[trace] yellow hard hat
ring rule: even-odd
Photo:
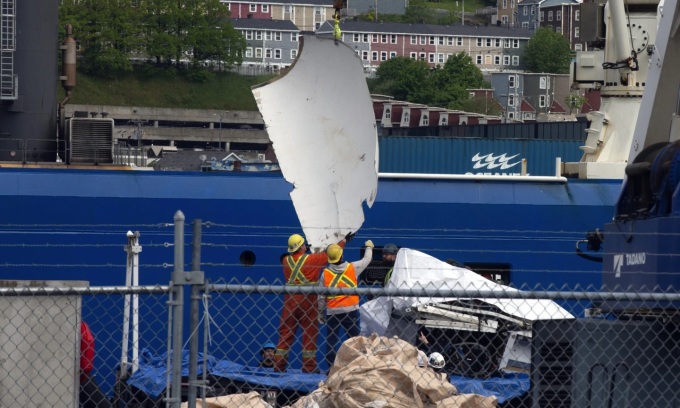
[[[288,242],[288,252],[291,253],[295,252],[304,244],[305,240],[305,238],[298,234],[294,234],[289,237]]]
[[[342,247],[336,244],[332,244],[330,245],[329,245],[326,251],[328,258],[329,263],[335,263],[339,261],[342,257],[343,251]]]

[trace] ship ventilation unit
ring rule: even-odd
[[[114,123],[113,119],[107,118],[70,118],[67,123],[69,146],[69,164],[113,164],[113,139]]]

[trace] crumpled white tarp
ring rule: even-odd
[[[530,321],[556,319],[570,319],[575,317],[550,299],[502,298],[503,293],[519,292],[518,290],[489,280],[468,269],[454,266],[419,251],[402,247],[398,253],[390,280],[386,288],[420,288],[466,290],[480,290],[498,292],[498,298],[475,298],[497,307],[507,314]],[[386,335],[392,311],[403,313],[417,305],[439,303],[455,300],[461,298],[425,297],[380,297],[361,305],[361,332],[365,335],[373,334]]]
[[[252,88],[284,177],[295,187],[290,194],[306,239],[313,248],[322,248],[343,238],[348,232],[355,232],[363,225],[364,217],[362,205],[365,201],[370,208],[377,194],[378,166],[378,142],[373,107],[360,59],[348,45],[326,38],[310,35],[302,38],[299,57],[288,72],[270,83]]]

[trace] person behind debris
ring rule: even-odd
[[[325,309],[327,317],[326,324],[327,331],[326,360],[329,366],[334,363],[339,340],[341,327],[349,338],[360,335],[360,328],[359,295],[334,295],[325,297],[319,297],[320,317]],[[327,252],[329,265],[324,269],[322,278],[320,283],[329,288],[357,288],[357,279],[369,264],[372,258],[373,242],[369,239],[365,244],[364,256],[360,261],[346,262],[343,257],[343,248],[338,245],[333,244],[328,247]]]
[[[81,321],[80,330],[80,384],[79,399],[81,408],[96,408],[100,407],[107,408],[113,408],[113,406],[99,387],[92,376],[92,371],[94,367],[95,349],[95,340],[89,327],[85,322]]]
[[[383,258],[383,267],[389,268],[384,281],[384,286],[388,286],[387,285],[391,277],[396,259],[398,248],[395,244],[389,243],[384,246],[382,250]]]
[[[274,358],[274,370],[280,372],[286,371],[290,349],[294,341],[296,332],[299,326],[302,332],[302,371],[307,373],[318,372],[316,357],[316,343],[319,330],[318,315],[317,294],[285,294],[283,308],[281,313],[278,342]],[[287,286],[308,286],[317,285],[322,268],[328,263],[328,257],[325,251],[308,255],[304,237],[298,234],[292,234],[288,240],[288,255],[284,256],[282,262],[284,278]],[[354,234],[350,233],[336,245],[343,247],[347,241],[351,240]]]
[[[274,368],[274,359],[276,347],[272,342],[268,342],[262,346],[262,348],[260,351],[261,360],[258,365],[259,367],[268,368]]]

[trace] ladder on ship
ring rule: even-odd
[[[0,100],[13,100],[17,99],[18,91],[18,84],[17,77],[14,73],[15,35],[16,25],[16,17],[15,13],[16,7],[15,0],[0,0]]]

